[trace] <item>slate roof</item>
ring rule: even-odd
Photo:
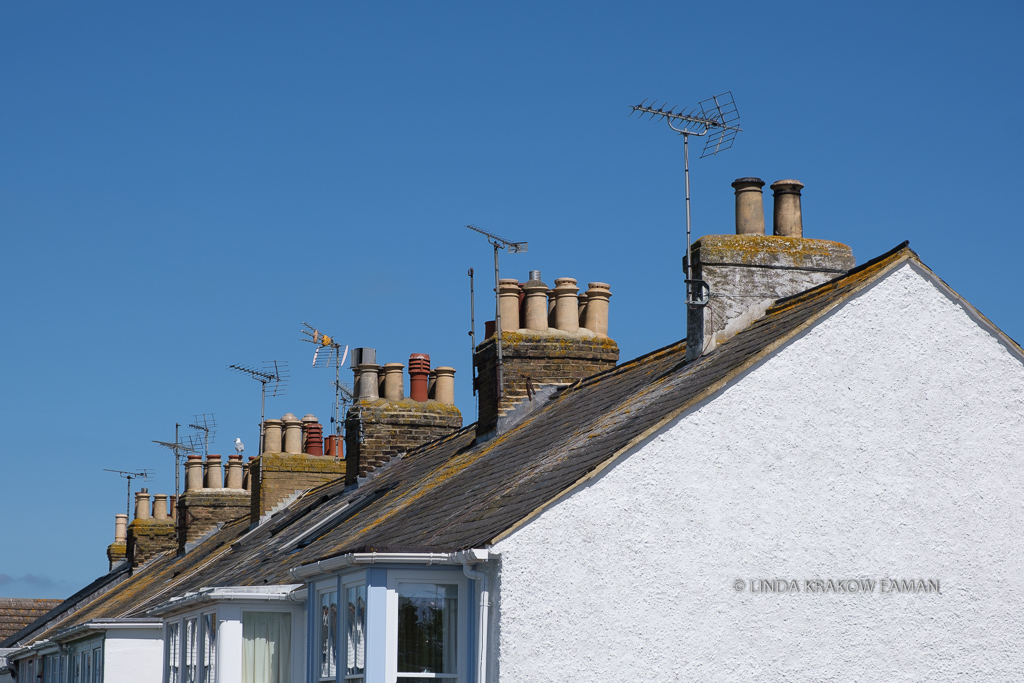
[[[677,342],[560,390],[544,405],[510,430],[489,441],[475,444],[475,424],[391,461],[356,486],[334,481],[312,490],[256,529],[248,530],[248,517],[227,524],[185,556],[161,555],[129,579],[76,612],[61,628],[95,618],[137,617],[170,598],[206,586],[255,585],[293,583],[288,569],[350,552],[447,552],[490,545],[539,513],[554,500],[581,484],[684,411],[712,394],[836,306],[908,259],[921,263],[905,243],[839,278],[792,297],[778,300],[759,320],[703,357],[686,364],[684,341]]]
[[[52,599],[5,598],[0,598],[0,643],[9,637],[62,603],[62,600]]]

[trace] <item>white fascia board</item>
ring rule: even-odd
[[[184,610],[199,604],[233,601],[241,601],[262,602],[304,599],[304,586],[300,584],[285,584],[281,585],[214,587],[205,587],[193,592],[174,598],[147,611],[151,616],[162,616]],[[303,596],[292,596],[293,592],[303,590]]]
[[[134,618],[130,619],[99,619],[93,620],[57,631],[53,636],[53,640],[62,643],[77,639],[82,636],[94,632],[103,632],[112,630],[135,629],[162,629],[163,625],[160,620]]]
[[[477,564],[498,557],[486,549],[471,549],[450,553],[351,553],[292,568],[288,572],[297,579],[308,580],[316,576],[329,574],[353,566],[380,564],[452,565]]]

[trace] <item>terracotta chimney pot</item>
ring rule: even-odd
[[[421,402],[428,401],[429,391],[430,357],[426,354],[411,354],[408,363],[410,379],[410,396],[414,401]]]
[[[229,455],[227,466],[226,488],[231,489],[244,489],[243,478],[243,474],[244,466],[242,460],[242,454],[236,454]]]
[[[586,323],[585,327],[601,337],[608,337],[608,321],[609,299],[611,295],[610,286],[606,283],[592,282],[588,284],[586,314]]]
[[[577,296],[578,289],[576,278],[556,278],[554,291],[556,300],[555,317],[555,327],[560,330],[570,332],[576,332],[579,328],[579,308]]]
[[[520,286],[518,280],[509,278],[499,279],[499,307],[501,318],[501,327],[503,331],[516,331],[521,327],[519,310]]]
[[[548,315],[547,296],[548,286],[540,280],[540,271],[531,271],[531,279],[522,285],[525,294],[524,309],[524,328],[531,330],[548,330]]]
[[[197,490],[203,488],[203,464],[201,455],[194,454],[187,456],[185,467],[185,491]]]
[[[223,473],[222,460],[220,455],[212,454],[208,454],[206,462],[206,471],[205,488],[210,489],[215,489],[224,488],[223,479]]]

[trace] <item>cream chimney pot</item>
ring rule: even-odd
[[[198,455],[189,455],[186,460],[185,467],[185,492],[203,488],[203,467],[202,456]]]
[[[524,283],[523,290],[525,294],[524,307],[524,321],[523,328],[531,330],[548,330],[548,315],[547,296],[548,286],[539,279],[540,271],[531,271],[531,279]]]
[[[115,536],[114,543],[121,543],[126,542],[127,534],[128,514],[115,514]]]
[[[599,336],[608,337],[608,318],[610,291],[610,284],[598,282],[588,283],[586,314],[586,328],[590,330]]]
[[[205,488],[210,489],[216,489],[223,488],[223,470],[221,457],[218,455],[207,455]]]
[[[135,494],[135,520],[146,520],[151,518],[150,511],[150,494],[148,493],[148,489],[144,488]]]
[[[802,238],[802,227],[801,191],[804,186],[800,181],[789,179],[776,181],[770,187],[774,192],[774,220],[773,231],[775,235],[780,236]]]
[[[554,291],[556,300],[555,317],[555,327],[560,330],[570,332],[576,332],[579,328],[579,306],[577,296],[579,289],[576,285],[578,280],[572,278],[556,278]]]
[[[168,506],[167,504],[168,494],[154,494],[153,499],[152,518],[156,520],[164,520],[168,519]]]
[[[515,331],[520,329],[519,298],[520,289],[518,280],[510,278],[499,279],[499,301],[502,331]]]
[[[384,365],[384,398],[390,401],[401,401],[404,397],[404,372],[405,365],[401,363],[388,363]]]
[[[435,400],[443,404],[454,405],[454,380],[455,368],[446,366],[441,366],[434,369],[436,374],[435,395]]]
[[[241,454],[229,455],[227,466],[226,488],[231,489],[244,489],[243,481],[244,475],[243,471],[244,467]]]
[[[264,423],[264,438],[263,453],[278,453],[282,452],[282,421],[277,419],[267,419]]]
[[[741,235],[746,234],[765,235],[765,228],[762,186],[766,183],[759,178],[753,177],[737,178],[731,185],[735,190],[736,206],[735,210],[736,234]]]
[[[302,454],[302,423],[293,413],[288,413],[281,418],[284,425],[284,452],[288,454]]]
[[[586,293],[580,293],[578,296],[578,323],[579,327],[586,327],[586,322],[585,318],[587,301],[587,297]]]

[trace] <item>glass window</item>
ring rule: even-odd
[[[179,658],[180,648],[180,623],[176,622],[167,625],[166,658],[166,667],[167,674],[166,679],[167,683],[181,683],[179,670],[180,662]]]
[[[197,618],[193,617],[184,620],[184,683],[198,683],[197,676],[198,663],[197,650]]]
[[[98,647],[93,649],[92,653],[93,661],[93,683],[103,683],[102,672],[102,648]]]
[[[216,683],[216,674],[217,622],[216,613],[202,614],[203,643],[202,654],[202,683]]]
[[[319,621],[318,626],[320,647],[319,664],[319,680],[335,680],[337,673],[337,657],[338,635],[337,631],[338,617],[337,591],[324,591],[319,594],[320,598]]]
[[[243,644],[242,683],[290,683],[291,614],[279,612],[243,612]]]
[[[345,641],[346,664],[344,681],[361,681],[365,679],[365,639],[366,617],[366,589],[365,585],[346,587],[345,629],[346,637]]]
[[[83,683],[92,683],[92,660],[91,651],[87,650],[82,653],[83,663]]]
[[[458,679],[457,626],[458,584],[419,583],[398,583],[398,683],[411,683],[422,678],[445,679]],[[402,678],[409,674],[418,674],[414,677]]]

